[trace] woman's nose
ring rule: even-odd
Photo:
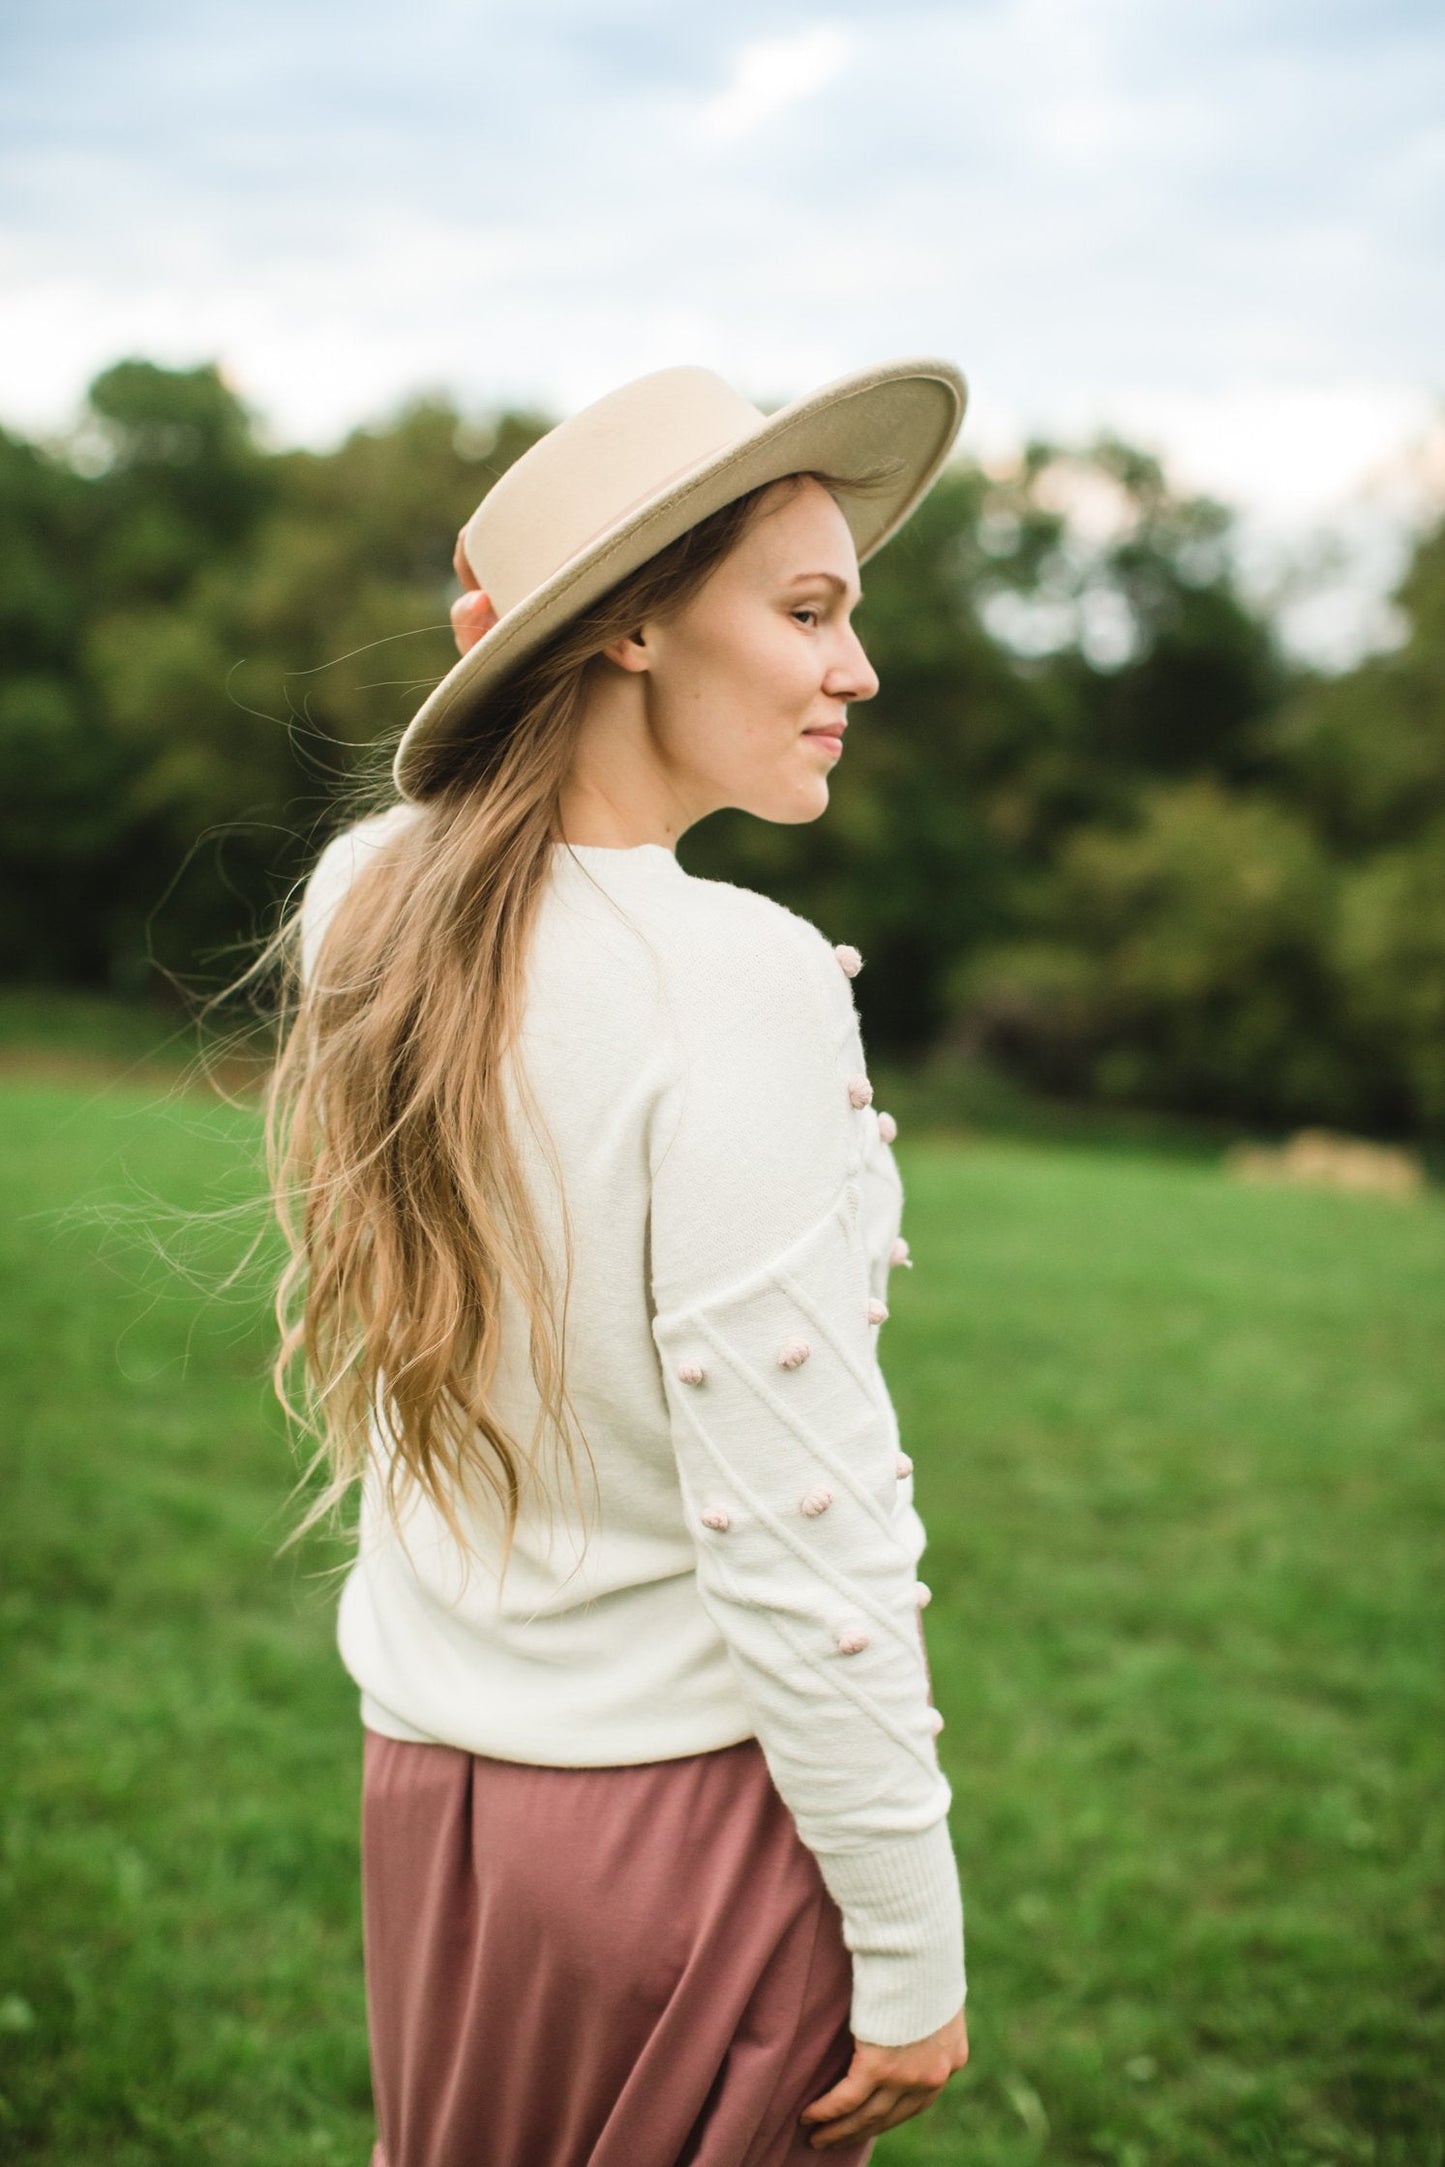
[[[856,700],[868,700],[877,693],[880,681],[856,635],[852,635],[848,652],[835,667],[829,689],[836,696]]]

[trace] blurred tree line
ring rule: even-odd
[[[1225,508],[1170,492],[1156,460],[1104,438],[1082,450],[1035,442],[1003,476],[963,460],[945,472],[901,534],[865,567],[857,625],[883,686],[858,715],[826,819],[798,830],[722,813],[683,842],[689,868],[762,886],[866,953],[858,993],[871,1047],[886,1055],[984,1061],[1053,1094],[1275,1123],[1321,1120],[1397,1135],[1445,1137],[1445,524],[1422,539],[1396,598],[1409,631],[1401,646],[1332,677],[1293,665],[1237,583]],[[127,359],[97,377],[74,435],[42,447],[0,430],[0,976],[174,998],[208,971],[234,976],[333,826],[346,785],[384,760],[423,693],[456,658],[447,617],[454,533],[492,482],[554,419],[531,411],[470,420],[443,399],[421,399],[328,452],[263,449],[247,411],[214,366],[179,372]]]

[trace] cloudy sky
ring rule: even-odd
[[[1077,438],[1106,423],[1162,450],[1179,480],[1236,501],[1259,550],[1303,544],[1323,524],[1384,578],[1389,525],[1445,501],[1445,14],[1426,0],[979,0],[690,5],[680,0],[86,0],[0,6],[0,422],[36,433],[64,426],[91,374],[124,352],[178,364],[219,357],[276,442],[324,444],[418,388],[445,388],[478,409],[506,398],[561,414],[647,368],[701,360],[766,406],[883,356],[946,353],[962,365],[973,391],[961,445],[1000,458],[1030,430]],[[1369,616],[1342,594],[1314,622],[1321,646]]]

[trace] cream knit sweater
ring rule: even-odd
[[[918,1614],[929,1592],[915,1576],[925,1537],[877,1350],[892,1266],[907,1262],[891,1119],[874,1108],[850,978],[861,958],[798,915],[749,889],[690,876],[667,847],[556,845],[532,949],[520,1052],[560,1168],[575,1254],[565,1338],[568,1386],[597,1474],[581,1458],[581,1508],[561,1469],[528,1492],[504,1584],[497,1588],[499,1522],[483,1491],[462,1506],[473,1555],[465,1567],[443,1521],[412,1492],[400,1540],[378,1505],[375,1472],[389,1445],[373,1416],[373,1469],[362,1489],[359,1549],[340,1598],[337,1642],[371,1729],[513,1760],[568,1766],[631,1763],[695,1754],[753,1736],[840,1911],[853,1963],[853,2035],[884,2045],[919,2039],[953,2017],[964,1999],[962,1908]],[[329,913],[369,851],[415,811],[404,803],[332,840],[303,897],[303,969],[313,972]],[[513,1435],[527,1441],[537,1412],[520,1305],[506,1302],[498,1406]],[[546,1238],[561,1262],[561,1211],[551,1163],[513,1096],[508,1102]]]

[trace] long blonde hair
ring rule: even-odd
[[[774,481],[734,500],[684,533],[565,626],[501,692],[414,815],[376,845],[333,911],[308,974],[301,973],[300,904],[284,916],[254,968],[279,965],[278,1041],[262,1099],[270,1201],[290,1250],[273,1302],[280,1336],[271,1382],[289,1418],[318,1441],[297,1488],[324,1467],[326,1483],[280,1548],[334,1512],[367,1468],[373,1408],[393,1441],[382,1498],[398,1525],[403,1486],[414,1483],[441,1515],[465,1559],[468,1548],[454,1499],[477,1476],[505,1513],[502,1572],[510,1556],[524,1488],[549,1425],[577,1494],[578,1468],[561,1354],[575,1257],[561,1181],[565,1282],[556,1289],[506,1112],[502,1073],[522,1018],[527,942],[560,833],[559,804],[582,720],[586,666],[610,642],[685,605],[750,526]],[[508,1283],[521,1300],[540,1411],[525,1445],[508,1434],[495,1407],[501,1298]],[[832,495],[870,493],[892,470],[876,466],[860,477],[809,471]],[[350,793],[348,810],[364,816],[396,801],[387,776]],[[518,1061],[511,1073],[537,1133],[536,1104]],[[286,1379],[301,1358],[302,1403],[294,1404]]]

